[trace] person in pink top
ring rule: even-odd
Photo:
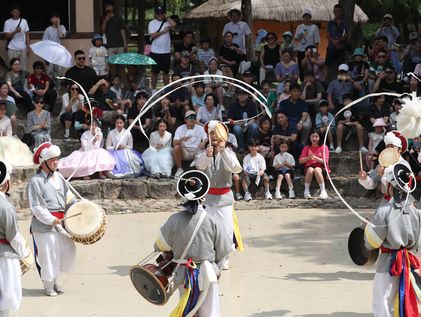
[[[329,158],[329,148],[325,145],[319,145],[322,143],[322,139],[320,135],[317,131],[313,131],[310,135],[309,140],[309,145],[304,147],[301,154],[299,158],[299,163],[304,166],[304,176],[305,174],[304,182],[305,180],[304,198],[308,199],[312,197],[310,193],[310,185],[314,175],[320,188],[320,199],[327,199],[329,198],[325,189],[325,184],[324,179],[327,173],[330,173],[330,170],[328,166]],[[325,169],[324,162],[326,159],[327,170]]]

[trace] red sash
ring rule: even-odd
[[[10,244],[10,242],[6,239],[0,239],[0,244]]]
[[[51,212],[52,215],[57,218],[61,220],[62,219],[63,219],[65,215],[64,211],[59,211],[57,212]]]
[[[223,188],[211,188],[213,187],[209,188],[208,194],[215,195],[223,195],[229,193],[231,189],[229,187]]]

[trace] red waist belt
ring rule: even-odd
[[[51,212],[52,215],[57,218],[61,220],[62,219],[63,219],[65,215],[64,211],[59,211],[57,212]]]
[[[10,244],[10,242],[6,239],[0,239],[0,244]]]
[[[229,193],[231,190],[231,188],[227,187],[225,188],[209,188],[208,194],[215,195],[223,195]]]

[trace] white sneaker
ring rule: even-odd
[[[332,143],[329,147],[329,151],[332,152],[336,151],[335,150],[334,146]]]
[[[359,151],[364,154],[368,153],[368,149],[364,146],[363,146],[361,147],[360,147]]]
[[[181,168],[178,168],[175,174],[175,178],[179,178],[183,173],[185,171]]]
[[[338,154],[342,153],[342,148],[339,146],[338,146],[335,151],[336,154]]]
[[[319,196],[319,198],[324,200],[329,198],[329,197],[326,191],[322,191]]]
[[[244,196],[244,200],[247,202],[252,200],[252,197],[250,193],[248,192],[246,192]]]
[[[292,190],[289,190],[289,198],[291,199],[295,198],[295,194],[294,190],[290,189]]]
[[[272,198],[273,198],[271,193],[269,191],[265,193],[265,198],[268,200],[272,200]]]
[[[243,197],[240,193],[236,193],[235,195],[235,199],[238,201],[243,199]]]
[[[230,268],[230,264],[229,260],[225,260],[222,266],[222,270],[229,270]]]
[[[282,195],[281,195],[280,191],[275,191],[275,199],[282,199]]]
[[[304,198],[307,199],[311,199],[312,197],[310,193],[311,192],[304,192]]]
[[[57,296],[57,292],[53,289],[45,289],[45,294],[46,296],[55,297]]]

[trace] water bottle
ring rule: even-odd
[[[245,126],[247,126],[248,121],[245,121],[248,119],[248,115],[247,112],[243,112],[243,120],[245,120],[244,124],[245,122]]]

